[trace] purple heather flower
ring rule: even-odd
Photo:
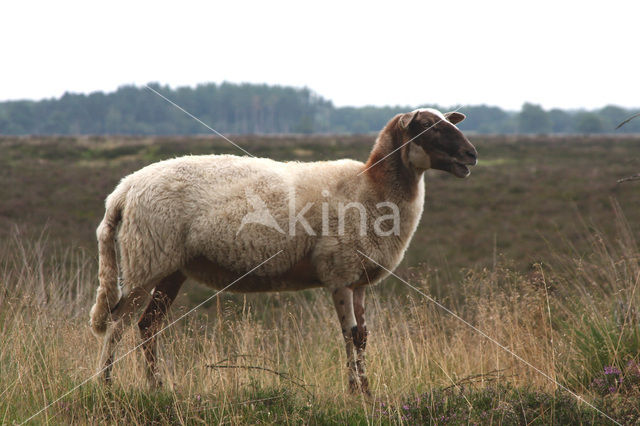
[[[630,373],[637,377],[640,376],[640,364],[638,364],[635,360],[631,359],[627,363],[626,367],[627,373]]]
[[[613,366],[605,366],[604,369],[604,374],[607,375],[617,375],[621,374],[621,372],[617,367]]]
[[[407,405],[403,405],[402,407],[404,410],[408,410],[411,408]]]

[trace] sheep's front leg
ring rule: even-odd
[[[354,354],[354,338],[353,333],[358,329],[354,312],[353,297],[353,290],[347,287],[332,290],[332,295],[336,311],[341,325],[342,333],[345,342],[346,350],[349,385],[351,392],[355,392],[359,389],[356,362]]]
[[[368,380],[365,373],[365,352],[368,333],[364,316],[365,312],[364,306],[365,294],[365,287],[361,286],[356,288],[353,293],[353,303],[356,322],[356,327],[352,330],[353,342],[356,352],[356,367],[359,378],[362,391],[367,394],[370,394]]]

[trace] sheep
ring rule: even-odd
[[[227,155],[186,156],[152,164],[124,178],[107,198],[105,215],[97,230],[99,253],[99,285],[95,302],[90,313],[90,324],[95,335],[103,339],[98,370],[109,384],[115,348],[128,324],[146,306],[138,323],[146,365],[146,377],[151,388],[163,385],[156,364],[156,337],[169,308],[185,280],[191,278],[219,290],[245,275],[226,290],[234,292],[287,291],[323,287],[331,294],[346,347],[349,387],[352,392],[369,392],[365,368],[365,351],[368,335],[364,309],[365,287],[381,282],[400,263],[421,218],[424,202],[424,172],[428,169],[442,170],[462,178],[470,175],[469,166],[477,164],[477,151],[455,125],[466,117],[460,112],[442,113],[434,109],[418,109],[392,118],[380,132],[366,163],[347,159],[306,163]],[[360,255],[364,252],[378,264]]]

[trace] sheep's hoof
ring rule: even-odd
[[[112,387],[111,386],[113,382],[111,374],[105,371],[102,377],[102,381],[101,379],[102,384],[103,384],[108,387]]]
[[[350,393],[356,395],[363,394],[367,397],[371,397],[371,393],[369,389],[368,380],[366,377],[361,377],[359,381],[354,379],[349,381],[349,389]]]
[[[104,367],[100,367],[97,376],[102,378],[101,379],[102,383],[107,386],[111,386],[112,382],[112,374],[111,376],[113,366],[112,362],[112,358],[110,358],[107,363],[100,363],[100,365],[104,365]]]
[[[148,386],[150,390],[158,390],[162,389],[164,385],[163,381],[159,378],[148,379]]]
[[[366,377],[362,376],[361,375],[360,381],[361,379],[361,390],[364,395],[368,397],[371,397],[371,393],[369,389],[368,379]]]

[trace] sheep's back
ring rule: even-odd
[[[300,223],[290,229],[290,203],[295,199],[293,211],[297,213],[308,203],[314,204],[303,217],[314,230],[320,230],[321,225],[319,197],[324,187],[327,192],[335,192],[339,181],[355,175],[363,163],[349,160],[316,163],[280,162],[268,159],[220,155],[182,157],[153,164],[125,178],[123,184],[128,185],[126,217],[135,222],[138,231],[155,240],[155,244],[168,246],[178,258],[185,260],[202,256],[233,271],[247,271],[282,249],[282,253],[255,273],[262,275],[277,275],[289,269],[312,250],[318,236],[309,234]]]

